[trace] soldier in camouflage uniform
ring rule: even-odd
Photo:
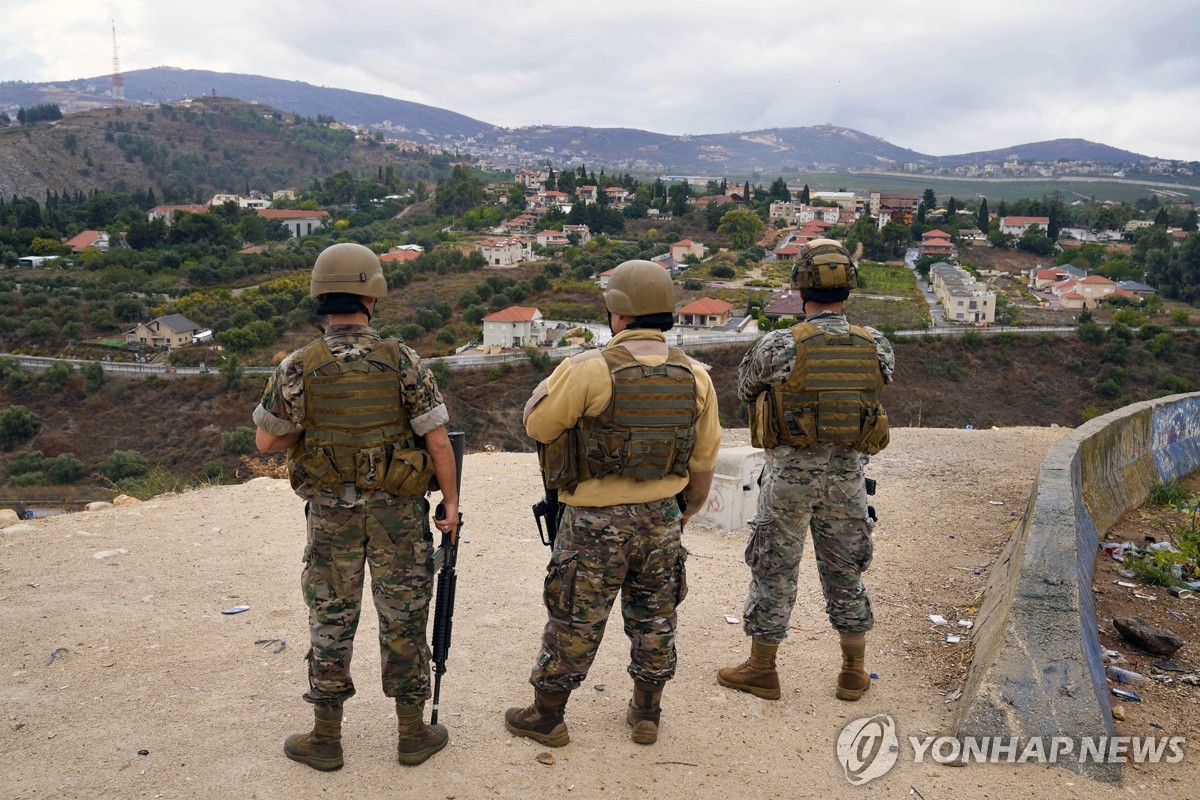
[[[844,660],[835,688],[838,699],[856,701],[871,685],[865,666],[865,634],[874,625],[869,596],[861,578],[873,556],[863,470],[868,456],[887,446],[887,419],[879,400],[879,390],[893,379],[894,357],[890,343],[875,329],[851,326],[841,308],[856,283],[856,269],[844,247],[834,240],[817,239],[802,248],[792,272],[792,286],[802,291],[807,318],[790,329],[771,332],[754,345],[738,367],[738,397],[750,404],[752,443],[766,449],[759,502],[745,556],[752,574],[744,615],[744,630],[753,639],[749,660],[717,671],[720,684],[771,700],[781,697],[774,657],[786,634],[797,594],[797,578],[806,529],[810,529],[828,616],[839,637]]]
[[[721,439],[716,395],[706,370],[677,349],[667,347],[664,334],[673,325],[674,291],[668,272],[650,261],[630,261],[617,267],[604,294],[614,336],[607,347],[564,360],[537,388],[524,410],[527,433],[539,442],[548,488],[559,489],[563,512],[543,590],[548,616],[539,655],[529,677],[536,694],[531,706],[507,710],[507,730],[557,748],[570,742],[563,712],[570,694],[586,678],[617,595],[621,593],[625,632],[632,642],[629,670],[635,685],[627,716],[634,742],[650,745],[657,740],[662,687],[675,673],[676,607],[686,596],[685,557],[680,535],[689,518],[675,498],[681,492],[691,513],[706,501]]]
[[[423,705],[430,695],[430,652],[425,635],[432,585],[432,539],[426,495],[432,477],[436,477],[447,513],[436,525],[453,536],[458,517],[454,458],[446,428],[448,414],[433,376],[413,350],[397,340],[381,338],[368,324],[377,300],[388,295],[378,256],[362,245],[343,243],[322,250],[313,268],[310,295],[318,299],[317,313],[329,317],[324,336],[286,357],[269,380],[254,415],[257,447],[264,452],[288,450],[288,469],[293,488],[306,502],[308,534],[301,585],[309,613],[311,645],[307,655],[310,688],[303,698],[314,705],[315,723],[312,733],[288,736],[284,747],[287,757],[320,770],[338,769],[343,763],[340,728],[344,701],[356,693],[349,671],[367,566],[371,573],[372,596],[378,616],[384,694],[395,699],[399,725],[398,761],[417,765],[444,747],[449,738],[444,726],[423,723]]]

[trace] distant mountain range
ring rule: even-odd
[[[206,95],[232,97],[311,117],[325,114],[345,123],[386,130],[391,136],[438,144],[506,164],[554,162],[557,166],[581,162],[590,166],[688,175],[773,174],[915,165],[953,167],[1016,159],[1041,161],[1080,160],[1111,164],[1130,164],[1148,160],[1147,156],[1079,139],[1065,139],[1019,145],[1005,149],[938,157],[903,148],[871,135],[843,127],[826,125],[704,135],[671,136],[636,129],[539,126],[506,129],[447,110],[377,95],[258,76],[162,67],[124,72],[126,103],[159,102]],[[100,77],[46,83],[0,82],[0,109],[55,102],[66,112],[110,105],[110,77]]]

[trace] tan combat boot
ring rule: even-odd
[[[397,699],[396,704],[399,737],[398,744],[398,760],[400,764],[412,766],[419,765],[444,748],[448,742],[448,732],[442,724],[430,726],[423,723],[423,712],[424,704],[406,705]]]
[[[842,666],[837,679],[836,697],[841,700],[858,701],[871,685],[870,676],[865,669],[865,633],[842,633],[840,642],[843,658]]]
[[[633,742],[640,744],[654,744],[657,740],[661,709],[662,684],[652,683],[635,680],[634,693],[627,712],[627,723],[634,728],[631,737]]]
[[[779,679],[775,664],[776,655],[779,645],[762,642],[753,638],[750,658],[738,666],[721,668],[717,673],[718,681],[723,686],[750,693],[760,698],[775,700],[781,697]]]
[[[560,747],[569,743],[569,733],[564,721],[565,707],[571,692],[551,692],[536,690],[533,704],[525,708],[509,708],[505,715],[505,726],[513,734],[533,739],[549,747]]]
[[[315,721],[313,730],[306,734],[294,734],[287,737],[284,744],[285,753],[288,758],[321,771],[337,770],[343,766],[343,753],[341,741],[342,703],[314,704]]]

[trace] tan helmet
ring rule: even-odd
[[[604,296],[607,308],[611,313],[632,317],[662,313],[673,313],[675,309],[674,286],[668,270],[658,263],[644,260],[632,260],[621,263],[612,273]]]
[[[387,296],[388,288],[378,256],[366,246],[354,243],[337,243],[323,250],[314,263],[310,286],[310,298],[330,293],[345,293],[381,299]]]
[[[839,242],[832,239],[822,238],[813,240],[801,246],[793,267],[791,278],[791,286],[795,289],[854,289],[857,285],[857,273],[856,268],[846,248]]]

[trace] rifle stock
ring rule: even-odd
[[[441,679],[446,671],[446,662],[451,643],[452,622],[457,578],[456,568],[458,544],[463,516],[458,514],[458,524],[452,540],[450,533],[443,533],[440,545],[433,556],[433,563],[437,576],[437,582],[433,632],[431,645],[434,679],[431,719],[431,724],[436,724],[439,712]],[[456,473],[456,487],[461,488],[461,475],[466,435],[462,432],[450,432],[449,436],[454,454]],[[445,519],[445,507],[439,502],[435,512],[435,519]]]

